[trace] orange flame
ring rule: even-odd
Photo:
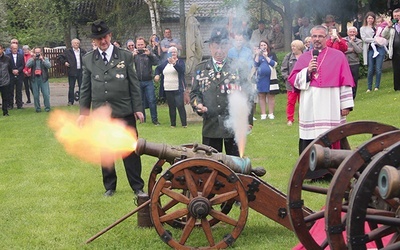
[[[126,157],[134,151],[136,147],[137,138],[135,130],[129,127],[121,120],[111,118],[111,108],[104,106],[92,112],[91,116],[85,117],[84,126],[80,127],[77,122],[77,116],[61,110],[56,110],[50,114],[48,122],[49,127],[55,132],[55,136],[69,154],[73,155],[87,162],[101,164],[104,166],[111,166],[115,159],[122,157]]]

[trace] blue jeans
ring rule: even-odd
[[[33,77],[32,82],[32,90],[34,98],[34,104],[36,112],[40,112],[41,111],[40,102],[40,90],[42,93],[44,101],[45,111],[50,111],[50,93],[49,82],[47,81],[43,82],[42,77]]]
[[[381,77],[382,73],[382,68],[384,57],[386,52],[384,48],[385,47],[377,46],[376,47],[379,54],[377,57],[373,58],[373,51],[372,49],[368,51],[368,57],[367,61],[368,67],[368,73],[367,77],[368,81],[368,90],[372,90],[373,77],[374,73],[374,67],[375,69],[376,77],[375,88],[379,88],[380,86]]]
[[[140,85],[142,97],[143,114],[146,120],[146,116],[145,111],[146,107],[149,107],[151,115],[152,121],[153,122],[158,122],[157,113],[157,108],[155,95],[155,91],[154,84],[152,80],[148,81],[140,81]]]

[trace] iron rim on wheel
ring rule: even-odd
[[[289,183],[287,199],[290,220],[297,237],[306,249],[323,249],[329,244],[327,239],[323,242],[321,244],[317,243],[309,231],[312,225],[319,219],[324,218],[324,210],[316,212],[309,216],[306,216],[303,211],[303,207],[307,207],[303,199],[303,192],[308,192],[326,195],[328,190],[327,188],[322,188],[304,184],[309,168],[310,148],[315,144],[321,145],[327,147],[331,146],[333,142],[340,141],[341,143],[342,149],[350,149],[350,145],[347,139],[347,137],[360,134],[370,134],[373,136],[395,130],[399,130],[396,127],[371,121],[359,121],[357,122],[347,123],[332,129],[321,135],[310,144],[301,154],[292,172]],[[328,171],[334,174],[335,170],[330,168]]]
[[[151,217],[157,232],[165,243],[176,249],[190,249],[194,248],[207,249],[218,249],[225,248],[233,244],[240,234],[244,227],[247,219],[248,211],[248,206],[246,192],[241,181],[233,171],[221,163],[213,160],[197,158],[192,158],[176,163],[161,176],[155,185],[151,197]],[[235,215],[229,216],[223,213],[219,209],[219,204],[233,199],[241,203]],[[175,230],[172,234],[168,229],[168,224],[164,222],[182,218],[186,218],[185,226],[182,231]],[[213,217],[225,224],[221,227],[223,236],[220,239],[213,231],[209,222],[209,217]],[[167,199],[176,201],[175,205],[166,210],[160,208],[160,199]],[[196,239],[190,238],[198,220],[201,225],[196,232]],[[189,246],[188,244],[201,241],[200,246]],[[189,197],[182,194],[182,190],[186,190],[190,193]]]

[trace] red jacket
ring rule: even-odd
[[[326,43],[327,47],[329,47],[342,51],[344,53],[348,50],[348,46],[346,40],[340,37],[333,42],[332,43],[332,39],[328,38]]]
[[[31,75],[31,68],[27,67],[26,64],[28,60],[32,57],[30,53],[26,54],[24,52],[24,58],[25,66],[23,70],[24,76],[26,77],[30,77]]]

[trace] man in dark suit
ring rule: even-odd
[[[82,82],[82,57],[86,54],[85,50],[80,48],[80,43],[79,39],[74,38],[76,39],[72,39],[71,44],[72,47],[65,50],[64,54],[60,55],[60,62],[67,67],[68,75],[69,88],[68,95],[68,106],[73,105],[75,98],[74,90],[76,82],[78,82],[78,86],[80,90]]]
[[[16,44],[12,44],[10,45],[11,53],[6,56],[9,56],[11,60],[12,70],[12,74],[10,77],[9,94],[8,103],[8,107],[9,109],[13,109],[14,101],[14,91],[15,93],[15,98],[18,110],[19,109],[21,109],[23,105],[22,98],[23,73],[23,70],[25,66],[24,57],[19,53],[18,52],[18,45]]]
[[[87,53],[83,58],[83,79],[80,92],[80,115],[77,122],[79,126],[84,126],[84,121],[90,112],[90,108],[96,109],[105,105],[109,105],[112,110],[111,116],[122,120],[136,131],[136,119],[144,123],[144,116],[142,112],[142,102],[140,90],[140,85],[134,69],[134,59],[132,53],[126,50],[116,47],[111,44],[112,33],[103,21],[97,21],[92,24],[92,37],[97,47],[94,51]],[[144,195],[143,190],[144,182],[141,176],[141,158],[133,152],[123,159],[124,164],[129,183],[135,194],[138,196]],[[109,166],[102,165],[103,183],[106,190],[104,196],[112,196],[116,190],[117,178],[114,163]]]
[[[8,92],[10,81],[10,76],[12,71],[11,64],[11,59],[7,56],[6,56],[4,52],[4,48],[2,44],[0,44],[0,92],[2,100],[2,106],[3,116],[9,116],[7,104],[8,104],[8,100],[7,99],[9,95]]]

